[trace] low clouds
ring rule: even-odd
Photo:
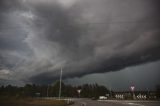
[[[0,66],[3,70],[8,69],[13,73],[11,78],[16,76],[17,80],[22,80],[26,82],[43,83],[51,82],[58,77],[60,68],[63,67],[64,71],[63,73],[65,78],[74,77],[79,77],[87,74],[114,71],[118,71],[123,68],[158,60],[160,59],[160,21],[160,17],[158,11],[159,0],[133,0],[135,1],[127,0],[98,0],[100,1],[92,0],[68,0],[64,2],[63,0],[48,0],[44,2],[44,0],[22,0],[24,1],[16,0],[2,0],[0,6],[0,57]]]

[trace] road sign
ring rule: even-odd
[[[80,97],[81,89],[78,89],[77,91],[79,95],[79,99]]]
[[[132,92],[135,90],[135,86],[131,86],[130,88]]]
[[[81,89],[77,90],[78,93],[80,94],[81,93]]]

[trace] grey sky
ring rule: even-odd
[[[159,85],[160,83],[159,71],[160,65],[159,67],[160,61],[156,61],[158,62],[153,62],[136,66],[126,68],[119,71],[113,72],[111,72],[99,74],[98,73],[96,74],[87,75],[80,78],[77,78],[77,77],[65,80],[64,81],[69,84],[78,85],[89,83],[93,83],[92,84],[96,83],[107,86],[107,87],[112,89],[113,90],[119,91],[130,90],[130,86],[135,86],[136,90],[154,90],[156,89],[156,85]]]
[[[51,82],[59,77],[59,71],[61,66],[64,69],[63,76],[65,78],[81,77],[85,75],[115,71],[114,75],[120,74],[121,70],[139,65],[160,60],[160,29],[159,0],[1,0],[0,3],[0,78],[2,83],[6,82],[14,82],[15,84],[22,83],[39,83],[46,84]],[[123,76],[130,76],[126,75]]]

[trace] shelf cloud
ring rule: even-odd
[[[63,69],[63,77],[65,78],[80,77],[84,75],[95,73],[101,73],[113,71],[118,71],[124,68],[154,61],[160,60],[160,29],[159,0],[1,0],[0,3],[0,79],[7,80],[20,80],[25,82],[42,83],[49,83],[59,77],[61,66]]]

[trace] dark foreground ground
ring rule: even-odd
[[[46,99],[42,98],[44,99],[27,98],[16,98],[12,97],[6,98],[8,97],[2,98],[0,96],[0,106],[67,106],[69,105],[74,106],[160,106],[160,101],[141,101],[125,100],[106,100],[100,101],[96,100],[84,99],[80,99],[72,98],[72,99],[74,102],[74,104],[69,104],[67,105],[67,104],[66,101],[62,100],[57,100],[54,98]]]
[[[75,104],[71,105],[74,106],[160,106],[160,101],[128,101],[122,100],[124,101],[110,100],[103,101],[89,100],[82,99],[80,100],[75,100]]]
[[[29,98],[22,98],[8,97],[0,97],[0,106],[68,106],[66,102],[67,101],[61,100],[47,99],[43,99]]]

